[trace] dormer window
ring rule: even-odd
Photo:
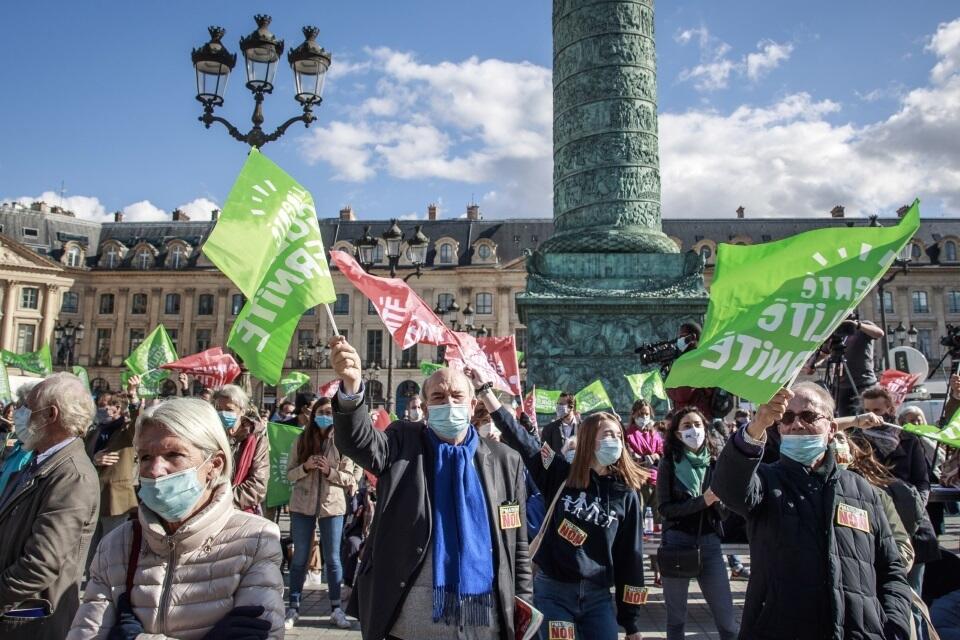
[[[146,270],[150,268],[153,257],[149,251],[145,249],[142,249],[136,253],[134,263],[136,268],[142,270]]]
[[[76,246],[70,246],[65,255],[65,262],[68,267],[79,268],[82,264],[83,257],[81,249]]]
[[[490,258],[492,254],[492,250],[489,245],[483,244],[478,247],[478,257],[484,260],[486,260]]]
[[[187,265],[187,250],[181,245],[175,245],[172,249],[169,261],[169,266],[174,269],[181,269]]]
[[[111,246],[108,250],[106,256],[106,264],[107,268],[116,268],[119,264],[119,253],[116,247]]]
[[[440,247],[439,256],[439,260],[441,264],[453,264],[453,247],[449,244],[442,244]]]

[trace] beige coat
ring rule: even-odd
[[[167,535],[157,515],[142,505],[139,511],[143,540],[131,598],[134,613],[146,631],[138,638],[190,640],[200,639],[236,606],[261,605],[266,609],[262,617],[272,622],[269,638],[283,638],[283,582],[280,570],[281,552],[278,526],[269,520],[235,510],[229,484],[216,488],[213,501],[172,535]],[[133,529],[129,521],[110,533],[102,541],[93,560],[83,602],[74,619],[68,640],[105,639],[116,621],[116,602],[124,590]]]
[[[332,436],[326,440],[324,454],[330,465],[330,473],[326,476],[322,476],[319,470],[307,471],[302,464],[297,464],[297,447],[304,435],[300,435],[293,444],[288,457],[287,478],[293,484],[288,507],[291,512],[322,517],[341,515],[346,514],[346,492],[352,492],[356,490],[362,470],[347,457],[341,456],[333,442]]]
[[[136,492],[138,477],[138,469],[136,461],[136,454],[133,444],[134,423],[129,421],[111,435],[102,451],[119,454],[119,461],[113,465],[96,467],[98,472],[101,490],[101,508],[100,517],[124,515],[136,509],[138,505]],[[94,455],[93,448],[103,426],[99,425],[86,436],[87,451],[92,459]]]
[[[269,442],[265,430],[260,430],[246,437],[254,437],[258,438],[249,475],[244,482],[233,488],[234,504],[239,510],[257,509],[266,497],[270,469],[269,454]],[[236,469],[240,459],[244,441],[231,443],[234,459],[234,469]]]

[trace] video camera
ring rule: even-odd
[[[681,353],[677,347],[674,340],[669,340],[660,342],[644,344],[635,349],[635,353],[639,354],[642,365],[657,364],[665,365],[671,363],[679,357]]]
[[[960,326],[948,324],[946,326],[947,333],[940,340],[940,344],[946,348],[954,359],[960,358]]]

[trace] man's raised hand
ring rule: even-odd
[[[361,363],[359,355],[343,336],[332,336],[328,342],[331,352],[331,361],[336,374],[343,384],[344,391],[349,394],[356,394],[361,389]]]

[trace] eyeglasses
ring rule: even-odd
[[[784,413],[782,419],[780,420],[780,424],[789,425],[799,418],[800,421],[809,425],[813,424],[818,420],[827,417],[813,411],[807,410],[795,412],[789,410]]]

